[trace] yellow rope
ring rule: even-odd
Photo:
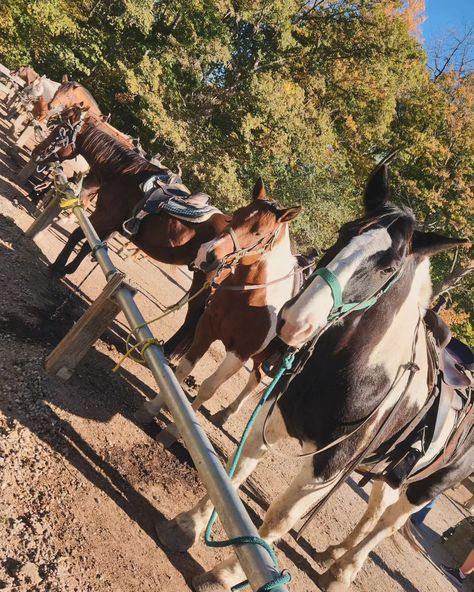
[[[76,198],[68,198],[70,199],[65,198],[61,199],[59,204],[61,209],[64,209],[76,206],[80,206],[81,202],[79,198],[75,197]],[[68,193],[64,192],[65,196]]]
[[[145,364],[143,357],[144,352],[152,345],[159,345],[161,348],[162,342],[154,338],[149,338],[138,342],[134,345],[130,347],[130,340],[132,337],[134,332],[144,327],[152,324],[177,311],[187,304],[188,304],[211,286],[210,282],[205,282],[201,288],[196,293],[191,296],[181,300],[163,313],[156,317],[139,325],[129,332],[125,341],[126,351],[121,358],[112,371],[117,372],[120,368],[125,360],[129,358],[141,364]],[[137,350],[139,350],[140,358],[132,355]]]
[[[64,185],[57,182],[58,176],[54,171],[52,179],[54,190],[57,194],[65,196],[65,197],[61,199],[59,205],[61,209],[64,209],[72,207],[81,205],[81,201],[79,196],[76,196],[70,184]],[[73,197],[70,196],[73,195]]]

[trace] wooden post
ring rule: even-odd
[[[19,172],[17,176],[18,182],[23,183],[29,179],[34,173],[37,165],[36,158],[32,157]]]
[[[474,507],[474,494],[464,505],[467,510],[471,512],[473,512],[472,511]]]
[[[9,95],[11,89],[2,82],[0,80],[0,93],[1,93],[5,96],[1,98],[3,99],[2,100],[8,99]]]
[[[67,381],[72,375],[77,365],[97,340],[104,332],[120,311],[120,307],[113,298],[114,294],[122,285],[124,281],[124,274],[116,273],[111,278],[100,295],[56,347],[46,359],[46,371]]]
[[[35,140],[35,127],[31,124],[24,129],[18,138],[16,142],[16,145],[20,148],[22,148],[32,140]]]
[[[28,114],[24,112],[23,112],[18,115],[18,116],[13,123],[11,129],[11,133],[13,137],[17,137],[24,128],[28,118]]]
[[[36,218],[25,232],[25,236],[29,238],[33,238],[40,232],[49,226],[52,222],[54,218],[58,216],[61,210],[60,206],[61,194],[57,193],[50,198],[48,194],[50,193],[54,193],[54,189],[50,189],[44,198],[45,202],[49,197],[49,201],[48,204],[38,217]]]

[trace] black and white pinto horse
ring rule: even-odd
[[[279,336],[289,345],[305,350],[312,343],[305,364],[287,382],[275,401],[267,403],[249,436],[233,481],[237,487],[249,476],[270,446],[282,438],[293,438],[301,444],[304,466],[287,489],[271,504],[260,529],[260,535],[272,543],[288,532],[309,509],[320,504],[352,469],[363,467],[363,454],[368,444],[389,416],[390,420],[386,439],[396,434],[416,416],[429,396],[429,368],[427,338],[422,319],[430,303],[431,289],[428,257],[466,242],[416,230],[413,213],[389,203],[388,171],[385,165],[377,169],[366,186],[364,217],[343,227],[337,241],[319,262],[329,273],[314,275],[299,294],[285,305],[280,313]],[[374,480],[367,509],[360,522],[345,541],[330,548],[325,556],[336,561],[317,583],[329,592],[347,590],[373,548],[404,525],[408,517],[444,490],[456,484],[472,472],[474,460],[473,433],[472,429],[453,462],[420,480],[396,489],[382,480]],[[170,521],[157,524],[157,534],[163,545],[182,550],[194,544],[208,521],[213,506],[206,496],[191,510],[180,514]],[[244,578],[236,558],[230,558],[194,580],[195,591],[202,592],[226,591]],[[456,412],[453,408],[447,415],[443,432],[426,450],[416,466],[417,470],[429,464],[440,454],[454,424]],[[338,282],[346,312],[340,316],[335,310],[334,282]],[[390,412],[402,396],[404,401],[393,418]],[[360,303],[350,312],[348,303]]]

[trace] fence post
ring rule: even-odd
[[[19,172],[17,176],[17,180],[22,183],[26,181],[34,174],[36,168],[37,162],[33,156],[24,166]]]
[[[69,379],[77,365],[80,361],[108,327],[120,311],[120,307],[113,299],[114,294],[124,281],[124,275],[117,271],[109,280],[102,292],[67,334],[48,356],[46,362],[46,372],[54,374],[65,380]]]
[[[45,208],[33,222],[25,232],[25,236],[29,238],[33,238],[40,232],[49,226],[52,222],[59,214],[61,210],[60,206],[61,194],[54,191],[54,189],[50,189],[43,200],[46,201],[49,199],[48,204]]]
[[[30,141],[35,139],[35,129],[33,125],[29,124],[22,132],[19,136],[16,142],[16,145],[20,148],[22,148],[26,146]]]

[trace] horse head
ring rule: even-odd
[[[381,164],[374,172],[368,182],[364,196],[365,216],[343,226],[335,243],[321,259],[316,270],[308,279],[300,292],[283,307],[279,314],[278,333],[287,344],[296,347],[316,338],[329,327],[352,312],[362,313],[377,303],[410,269],[413,274],[418,265],[426,264],[426,281],[419,288],[417,296],[420,300],[420,307],[428,306],[431,295],[431,287],[427,257],[455,247],[468,241],[462,239],[445,237],[436,233],[416,230],[414,217],[410,209],[398,207],[390,202],[390,189],[387,164]],[[411,288],[410,281],[406,285],[402,298],[406,298]]]
[[[277,238],[283,225],[295,218],[300,211],[302,207],[281,208],[277,202],[267,196],[261,177],[255,185],[251,203],[235,211],[228,226],[221,235],[201,246],[196,257],[195,266],[206,272],[216,269],[221,265],[235,266],[240,260],[249,264],[266,251],[271,249]]]
[[[94,99],[87,89],[76,81],[70,81],[66,75],[64,75],[61,84],[50,101],[49,106],[50,114],[55,115],[74,106],[78,106],[90,109],[90,112],[100,116],[101,112],[99,107]]]
[[[73,106],[54,116],[48,123],[48,128],[53,128],[48,137],[34,148],[32,155],[38,163],[45,164],[54,161],[62,161],[76,157],[76,138],[88,114],[88,109],[81,106]]]
[[[20,93],[21,100],[25,103],[30,103],[35,101],[39,99],[44,93],[44,82],[46,77],[44,75],[37,78],[23,89]]]

